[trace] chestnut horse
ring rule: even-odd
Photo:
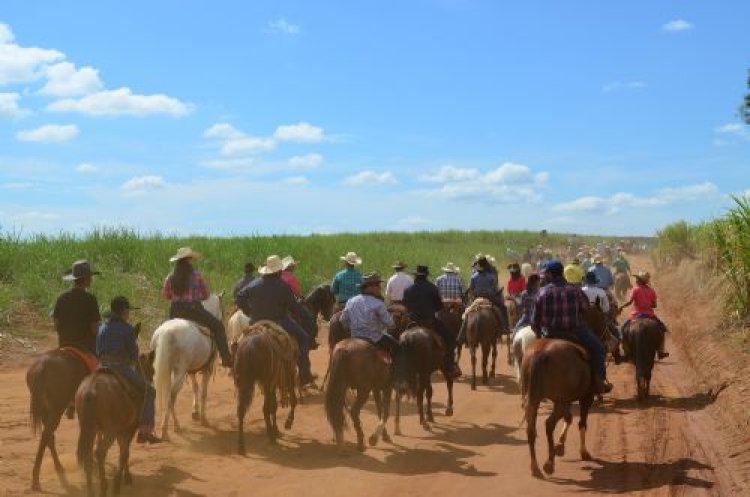
[[[34,433],[42,426],[42,431],[36,455],[32,473],[32,489],[37,491],[41,490],[39,477],[41,465],[45,450],[49,448],[57,474],[63,484],[67,486],[64,469],[59,459],[55,443],[55,432],[66,409],[73,399],[80,384],[90,371],[88,367],[79,359],[61,349],[55,349],[39,355],[27,370],[26,381],[31,395],[30,408],[31,423]]]
[[[143,404],[143,392],[139,392],[127,379],[108,369],[99,369],[84,379],[75,395],[75,405],[79,421],[80,431],[77,448],[78,464],[84,467],[88,497],[94,497],[93,482],[94,442],[96,438],[96,459],[101,497],[107,496],[107,484],[105,468],[106,454],[116,439],[119,449],[119,459],[114,478],[113,494],[118,495],[122,483],[131,484],[132,478],[129,467],[129,452],[131,443],[139,425]],[[140,354],[139,361],[141,370],[148,382],[152,381],[154,352]]]
[[[655,320],[646,318],[639,318],[631,321],[625,331],[623,338],[623,346],[626,357],[635,364],[635,371],[637,390],[637,400],[642,401],[647,400],[650,394],[650,383],[656,354],[663,336],[660,324]]]
[[[482,381],[484,385],[488,384],[488,377],[495,377],[498,340],[503,330],[507,331],[505,323],[500,322],[496,310],[488,306],[483,306],[469,312],[465,319],[465,325],[466,342],[470,352],[472,371],[472,380],[471,384],[472,390],[476,390],[476,349],[481,346],[482,360]],[[508,333],[508,349],[509,361],[512,361],[510,336]],[[488,376],[488,359],[491,351],[492,359],[491,368]]]
[[[571,403],[578,400],[580,407],[580,455],[583,460],[590,460],[591,456],[586,448],[586,433],[588,413],[593,402],[592,375],[588,355],[582,347],[565,340],[544,338],[530,343],[523,357],[521,368],[522,374],[522,403],[525,408],[525,417],[527,424],[527,436],[531,459],[531,473],[538,478],[542,476],[537,463],[535,443],[536,439],[536,423],[539,406],[542,400],[547,399],[553,401],[553,409],[545,424],[548,446],[549,456],[543,470],[549,474],[554,472],[554,455],[564,456],[567,432],[572,420]],[[560,419],[564,419],[565,427],[557,445],[554,444],[554,429]]]

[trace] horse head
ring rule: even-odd
[[[218,294],[212,293],[206,300],[202,302],[203,307],[218,319],[223,321],[223,317],[224,311],[223,307],[222,298],[224,294],[224,290]]]
[[[392,304],[388,306],[388,310],[394,320],[396,332],[400,332],[406,329],[406,327],[409,323],[408,314],[407,310],[405,306],[401,304]]]

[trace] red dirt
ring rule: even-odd
[[[750,443],[731,435],[723,418],[713,416],[717,404],[741,406],[744,398],[727,387],[716,399],[678,345],[685,336],[680,324],[673,327],[670,358],[656,365],[650,404],[642,407],[635,402],[633,371],[631,365],[609,366],[616,391],[591,414],[587,445],[595,460],[590,462],[579,461],[576,428],[571,428],[566,457],[557,460],[556,474],[542,481],[531,477],[519,396],[511,370],[501,359],[500,375],[473,393],[464,379],[455,386],[456,415],[450,419],[438,414],[432,431],[426,432],[419,426],[411,405],[402,421],[403,437],[394,437],[395,445],[382,443],[360,455],[354,448],[352,429],[346,433],[347,445],[343,453],[335,447],[323,411],[321,394],[311,394],[298,411],[294,428],[285,434],[278,448],[267,444],[257,397],[249,415],[246,458],[236,455],[235,404],[232,382],[224,375],[217,376],[210,386],[208,408],[210,428],[190,423],[190,388],[186,386],[178,399],[178,411],[186,431],[173,435],[173,442],[151,447],[134,446],[131,456],[134,484],[122,494],[142,496],[236,496],[251,495],[358,496],[399,495],[442,496],[502,494],[524,496],[577,493],[700,496],[750,495],[744,456]],[[28,495],[32,460],[36,444],[28,425],[28,393],[22,378],[29,360],[27,356],[0,368],[0,384],[4,385],[0,403],[0,496]],[[80,491],[82,475],[75,467],[74,456],[77,422],[64,420],[58,432],[58,445],[75,494]],[[668,321],[678,323],[682,301],[680,294],[665,295],[657,277],[657,288],[662,291],[663,313]],[[54,495],[65,495],[48,458],[42,469],[42,488]],[[323,346],[313,354],[313,370],[323,373],[328,352]],[[367,436],[376,427],[371,403],[362,416]],[[445,387],[436,381],[435,397],[440,407],[445,397]],[[537,444],[541,457],[546,454],[542,435]],[[109,464],[115,462],[115,451],[109,451]]]

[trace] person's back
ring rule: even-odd
[[[349,327],[352,337],[364,339],[373,343],[377,343],[382,338],[385,331],[388,326],[393,326],[393,321],[383,301],[369,294],[361,294],[352,298],[348,301],[341,318],[343,323]]]
[[[592,271],[596,274],[598,281],[597,286],[603,289],[607,290],[612,286],[613,282],[613,277],[611,271],[601,262],[596,262],[588,271]]]
[[[605,290],[593,284],[587,284],[581,288],[586,295],[591,305],[594,305],[598,297],[599,303],[600,309],[606,314],[610,312],[610,306],[609,299]]]
[[[135,334],[135,330],[130,324],[116,316],[113,315],[104,323],[100,327],[96,339],[96,349],[97,355],[102,363],[109,366],[117,365],[120,366],[128,366],[138,358],[138,347]]]
[[[497,291],[497,280],[493,272],[487,269],[481,269],[472,276],[470,288],[476,297],[485,297],[485,298],[494,296]]]
[[[413,285],[404,292],[404,298],[403,302],[412,318],[418,321],[430,321],[434,319],[435,313],[442,308],[442,301],[438,290],[436,286],[425,278],[417,277]]]
[[[464,286],[460,276],[454,272],[446,272],[435,280],[435,284],[438,289],[441,299],[445,301],[447,300],[456,301],[463,301],[464,295]]]
[[[293,293],[286,283],[282,280],[279,272],[258,278],[239,293],[238,304],[245,313],[252,316],[255,321],[266,319],[278,322],[287,317],[291,304],[294,299]]]
[[[656,317],[654,309],[656,305],[657,298],[656,293],[648,284],[638,283],[631,293],[634,308],[631,314],[631,318],[635,318],[641,316]]]
[[[615,274],[628,274],[630,271],[630,267],[629,263],[625,258],[620,255],[618,255],[613,262],[612,265],[615,271]]]
[[[99,307],[95,297],[84,289],[75,287],[60,295],[57,300],[52,314],[58,325],[58,343],[60,347],[69,346],[94,354],[96,337],[93,331],[93,326],[100,321]]]
[[[386,298],[391,302],[399,302],[403,300],[404,291],[413,284],[413,278],[402,270],[397,270],[388,280],[386,286]]]

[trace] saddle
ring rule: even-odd
[[[94,372],[96,374],[102,374],[113,375],[118,381],[129,397],[136,405],[140,405],[143,400],[144,391],[138,388],[118,371],[116,369],[107,366],[99,365]]]
[[[245,337],[250,336],[264,335],[270,339],[269,342],[274,352],[285,361],[295,363],[299,355],[299,347],[295,339],[286,332],[281,326],[270,320],[260,320],[250,324],[242,330],[239,337],[236,338],[237,342]]]
[[[472,313],[486,308],[491,309],[494,307],[494,303],[487,298],[483,297],[478,297],[467,307],[463,314],[462,318],[465,319]]]
[[[59,347],[60,351],[69,356],[79,360],[87,369],[90,374],[94,372],[97,368],[98,364],[96,357],[75,347],[69,346]]]
[[[370,347],[371,347],[377,361],[381,362],[384,366],[390,367],[393,363],[391,355],[387,349],[381,347],[369,340],[361,337],[357,337],[353,339],[364,341]]]

